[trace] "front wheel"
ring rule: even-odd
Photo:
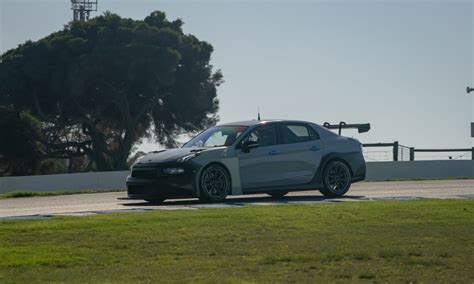
[[[200,193],[199,200],[207,202],[219,202],[223,201],[231,190],[231,184],[230,177],[226,169],[219,165],[210,165],[204,169],[201,175],[199,185],[200,183]]]
[[[324,187],[319,191],[326,197],[340,197],[344,195],[349,189],[351,185],[351,173],[349,168],[344,162],[340,161],[330,161],[326,166],[324,170],[322,178]]]

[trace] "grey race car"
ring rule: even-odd
[[[156,203],[169,198],[183,198],[196,197],[207,202],[218,202],[224,200],[227,195],[266,193],[275,197],[280,197],[291,191],[313,190],[318,189],[325,197],[339,197],[345,194],[352,183],[365,179],[366,167],[362,152],[362,145],[358,140],[338,135],[317,124],[301,121],[277,120],[251,120],[220,125],[207,129],[190,140],[180,148],[157,151],[148,153],[132,166],[130,175],[126,181],[129,199],[142,199]]]

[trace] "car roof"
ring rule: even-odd
[[[311,123],[311,122],[295,120],[291,120],[273,119],[265,119],[259,120],[253,119],[255,120],[240,121],[236,122],[232,122],[228,123],[220,124],[217,126],[251,126],[259,124],[264,124],[270,122],[282,122],[301,123]]]

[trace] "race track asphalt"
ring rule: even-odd
[[[151,210],[173,210],[186,209],[190,210],[204,208],[257,205],[294,204],[300,203],[354,201],[388,199],[398,199],[439,198],[443,199],[450,198],[474,198],[474,179],[464,179],[460,180],[435,180],[413,181],[369,182],[354,183],[346,196],[338,199],[326,199],[317,191],[292,192],[285,197],[278,199],[273,199],[264,194],[255,195],[231,196],[224,203],[214,204],[203,204],[196,199],[176,200],[168,200],[160,205],[152,205],[140,200],[126,200],[126,192],[117,192],[55,196],[22,198],[13,198],[0,200],[0,219],[37,218],[43,218],[58,215],[65,215],[78,216],[112,212]]]

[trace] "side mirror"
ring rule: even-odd
[[[242,143],[242,152],[247,153],[249,153],[251,149],[259,147],[259,144],[255,143],[257,142],[251,141],[244,141],[246,142]]]

